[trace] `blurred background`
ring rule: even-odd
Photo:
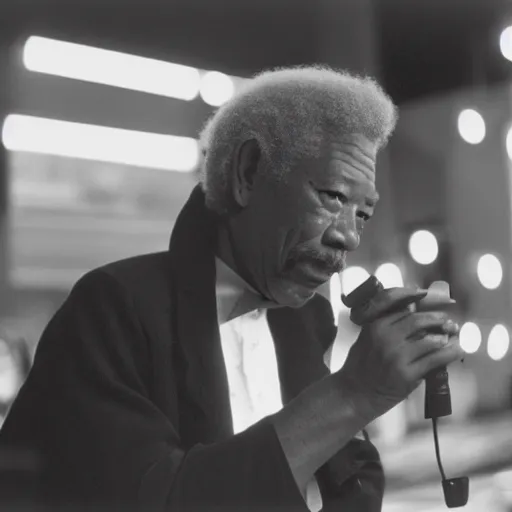
[[[330,284],[340,332],[332,354],[332,369],[340,367],[357,333],[339,299],[341,291],[348,292],[373,272],[388,286],[408,284],[428,287],[435,280],[449,281],[461,327],[461,342],[467,354],[464,362],[453,365],[450,372],[454,414],[440,422],[441,451],[448,476],[471,475],[471,494],[466,510],[512,511],[512,372],[510,342],[512,323],[512,206],[511,202],[512,112],[512,5],[504,0],[180,0],[3,0],[0,10],[0,422],[27,373],[42,330],[80,276],[98,265],[133,255],[167,249],[174,220],[196,182],[200,156],[195,138],[208,116],[232,95],[244,80],[264,68],[299,64],[322,63],[377,77],[401,109],[400,121],[391,143],[379,157],[377,179],[381,202],[359,250],[349,258],[350,267]],[[389,476],[384,511],[444,511],[430,425],[423,417],[423,388],[369,427]]]

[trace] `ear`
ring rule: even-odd
[[[253,188],[255,178],[261,164],[261,150],[257,139],[249,139],[241,144],[236,152],[233,164],[232,180],[233,196],[239,206],[244,207],[248,205]]]

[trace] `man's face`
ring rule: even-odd
[[[362,136],[354,135],[339,142],[330,144],[321,158],[302,162],[287,175],[286,183],[275,183],[256,172],[250,188],[248,203],[231,224],[235,242],[235,261],[242,276],[265,296],[281,305],[299,307],[314,295],[316,289],[336,272],[340,272],[344,268],[346,253],[358,247],[364,226],[371,216],[378,198],[375,187],[375,173],[376,145]]]

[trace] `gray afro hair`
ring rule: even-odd
[[[372,78],[354,75],[323,66],[304,66],[266,71],[245,82],[244,86],[208,120],[200,135],[200,147],[203,153],[199,178],[202,188],[205,193],[207,207],[221,215],[226,215],[236,210],[229,183],[231,174],[233,157],[242,143],[250,139],[258,141],[265,164],[262,168],[278,180],[286,179],[286,175],[300,159],[319,156],[326,142],[339,139],[347,134],[361,134],[376,144],[378,149],[385,146],[397,122],[397,109],[390,98]]]

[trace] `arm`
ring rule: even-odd
[[[299,489],[304,492],[307,484],[319,468],[341,449],[361,430],[369,423],[370,419],[360,416],[348,388],[344,388],[339,372],[326,377],[309,387],[273,417],[273,421],[280,441]]]
[[[425,295],[424,291],[397,289],[383,291],[372,300],[367,309],[351,313],[358,315],[359,323],[363,328],[357,340],[352,347],[342,369],[309,387],[274,417],[276,429],[297,485],[302,489],[314,473],[337,452],[360,430],[403,400],[412,392],[431,369],[446,365],[461,357],[462,352],[457,340],[458,326],[449,320],[447,314],[442,312],[414,313],[408,308],[409,304],[416,302]],[[449,342],[445,334],[431,334],[440,331],[449,335]]]

